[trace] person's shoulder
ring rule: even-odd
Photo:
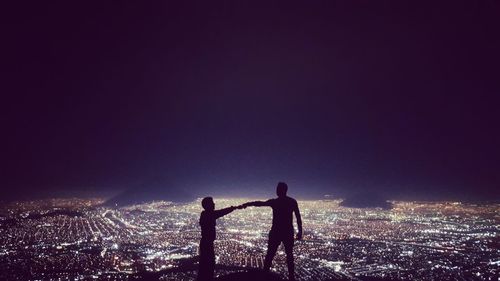
[[[297,204],[297,200],[291,197],[289,197],[287,196],[288,201],[294,204]]]

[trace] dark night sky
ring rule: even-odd
[[[159,179],[168,189],[173,186],[189,190],[197,195],[247,195],[257,191],[272,195],[276,181],[288,181],[292,194],[344,194],[366,191],[396,198],[481,198],[498,199],[500,194],[500,110],[500,5],[495,1],[481,1],[437,3],[414,1],[328,1],[295,5],[275,2],[258,5],[253,2],[229,1],[217,5],[181,6],[166,3],[151,5],[107,1],[94,6],[47,3],[5,8],[8,16],[2,17],[2,101],[1,105],[2,143],[0,196],[6,198],[61,194],[79,194],[117,190]]]

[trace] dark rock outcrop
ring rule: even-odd
[[[247,270],[249,271],[239,272],[233,273],[216,278],[216,281],[252,281],[256,280],[261,281],[283,281],[283,280],[279,275],[272,273],[267,273],[263,271],[259,270]]]

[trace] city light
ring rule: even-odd
[[[101,206],[102,200],[61,199],[12,203],[2,207],[0,221],[0,279],[39,279],[48,280],[71,279],[77,280],[105,278],[119,280],[132,279],[145,272],[157,272],[160,280],[195,280],[200,232],[198,221],[201,209],[199,200],[188,204],[177,204],[166,202],[156,202],[116,209]],[[448,202],[433,203],[419,202],[393,202],[394,208],[390,210],[345,208],[339,205],[340,200],[317,200],[313,201],[299,201],[304,225],[304,240],[296,242],[295,251],[297,276],[299,280],[323,280],[339,278],[361,280],[365,277],[375,277],[399,280],[442,280],[446,279],[495,280],[500,273],[498,240],[500,228],[499,204],[480,205]],[[217,270],[215,274],[223,274],[239,268],[258,268],[262,266],[267,244],[267,237],[271,224],[271,208],[248,208],[243,210],[238,210],[218,220],[216,247],[217,263],[225,267]],[[273,271],[286,276],[285,254],[280,247],[273,264]],[[239,205],[249,200],[242,199],[216,199],[217,208]],[[172,270],[189,264],[183,272]]]

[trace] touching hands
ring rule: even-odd
[[[234,210],[240,209],[244,209],[248,206],[245,204],[247,203],[236,206],[232,206],[230,207]]]

